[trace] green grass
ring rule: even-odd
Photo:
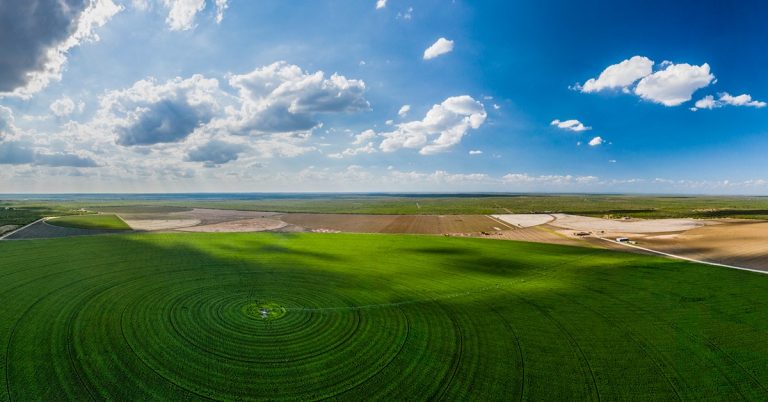
[[[57,226],[74,228],[96,230],[131,230],[130,226],[117,216],[108,214],[102,214],[98,215],[85,215],[67,216],[50,219],[45,222]]]
[[[420,236],[317,234],[133,234],[34,241],[0,242],[0,354],[5,360],[0,366],[0,400],[162,400],[239,399],[448,400],[764,400],[768,381],[768,277],[758,274],[611,251],[527,243]],[[264,306],[275,312],[262,319],[257,311]]]
[[[14,202],[12,203],[0,201],[0,226],[9,225],[17,225],[22,226],[33,222],[41,218],[48,216],[76,215],[83,213],[65,205],[50,203],[22,203]]]
[[[76,210],[80,208],[116,213],[173,212],[191,208],[211,208],[287,212],[321,213],[394,214],[492,214],[515,213],[546,213],[557,212],[591,216],[628,216],[640,218],[735,218],[768,219],[768,197],[706,196],[593,195],[556,195],[534,194],[506,195],[358,195],[335,194],[327,195],[265,195],[261,198],[242,200],[233,199],[225,200],[186,199],[166,200],[138,199],[115,200],[81,199],[77,201],[14,201],[0,202],[0,206],[50,208]],[[0,223],[2,223],[2,211],[0,211]]]

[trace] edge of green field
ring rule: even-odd
[[[117,215],[107,214],[100,214],[96,215],[78,215],[59,217],[46,220],[46,223],[56,226],[71,228],[95,230],[131,230],[131,227]]]

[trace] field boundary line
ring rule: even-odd
[[[136,230],[128,224],[119,214],[116,213],[112,215],[114,216],[126,225],[129,229],[130,230]],[[101,214],[100,212],[99,214]]]
[[[40,218],[40,219],[16,229],[1,236],[0,235],[0,240],[4,240],[8,237],[29,227],[37,223],[45,220],[47,218]]]
[[[497,218],[492,215],[484,215],[495,222],[507,227],[513,230],[520,229],[517,227],[511,226],[511,225]]]
[[[700,260],[664,252],[626,243],[617,242],[613,240],[601,237],[597,237],[598,239],[612,243],[641,250],[676,259],[713,266],[752,272],[762,274],[768,274],[767,271],[719,263]]]

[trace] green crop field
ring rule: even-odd
[[[320,234],[133,234],[0,243],[0,295],[0,357],[0,400],[90,400],[315,399],[586,400],[764,400],[768,381],[768,277],[759,274],[597,249],[499,241],[416,236]]]
[[[121,219],[118,216],[109,214],[101,214],[99,215],[78,215],[59,217],[47,220],[46,222],[52,225],[73,228],[97,230],[130,230],[131,228]]]

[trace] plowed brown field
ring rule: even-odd
[[[328,214],[287,214],[280,217],[284,222],[312,230],[329,230],[345,232],[374,233],[444,234],[461,233],[475,233],[495,231],[504,228],[499,223],[484,215],[366,215]]]

